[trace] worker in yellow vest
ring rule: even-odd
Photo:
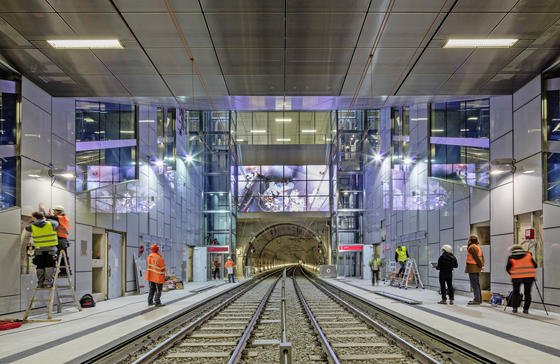
[[[59,224],[55,221],[47,220],[42,212],[34,212],[32,215],[34,221],[24,229],[31,234],[34,250],[34,257],[32,261],[36,266],[36,270],[38,283],[38,287],[43,288],[48,288],[52,287],[55,272],[57,248],[58,242],[56,230]]]
[[[399,245],[395,251],[395,260],[399,265],[400,263],[400,268],[398,272],[398,276],[401,277],[404,275],[405,267],[407,260],[408,262],[409,256],[408,251],[404,245],[400,246]]]

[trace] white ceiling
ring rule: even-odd
[[[13,67],[55,96],[130,97],[163,97],[185,102],[196,97],[200,107],[236,108],[234,96],[340,96],[343,104],[358,107],[386,96],[510,94],[553,62],[560,53],[560,1],[556,0],[205,0],[5,0],[0,3],[0,55]],[[123,50],[54,50],[45,42],[47,38],[118,37],[125,46]],[[445,49],[441,47],[448,37],[515,37],[521,40],[510,49]]]

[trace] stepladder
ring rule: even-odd
[[[424,288],[419,272],[416,262],[413,258],[409,258],[406,263],[404,273],[402,277],[398,283],[398,287],[407,289],[410,281],[413,279],[416,284],[416,288]]]
[[[72,282],[72,278],[66,252],[62,249],[57,256],[54,274],[52,278],[52,286],[48,287],[43,287],[37,286],[34,291],[32,296],[29,302],[23,318],[24,321],[28,321],[28,318],[33,307],[34,302],[47,302],[46,308],[47,310],[47,321],[58,321],[61,319],[52,319],[53,309],[56,301],[57,313],[61,313],[63,305],[70,305],[74,306],[80,311],[82,310],[81,306],[77,300],[74,287]],[[61,275],[61,268],[66,270],[66,275]],[[43,295],[42,292],[48,292],[48,298]],[[66,300],[71,299],[71,301]]]

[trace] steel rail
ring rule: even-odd
[[[303,272],[304,277],[309,280],[312,284],[324,293],[330,298],[358,317],[368,325],[378,330],[387,337],[395,341],[398,346],[412,355],[423,363],[430,364],[440,364],[441,362],[437,360],[400,336],[388,327],[377,321],[372,319],[369,315],[348,302],[336,296],[324,287],[318,284]]]
[[[340,361],[337,356],[316,319],[304,297],[300,288],[294,276],[293,280],[295,291],[311,322],[320,339],[321,343],[326,351],[328,356],[327,359],[329,363],[340,364]],[[295,269],[294,272],[295,275]]]
[[[150,363],[157,359],[161,354],[175,345],[174,344],[190,334],[199,327],[241,296],[249,291],[262,281],[275,273],[273,272],[249,284],[244,288],[227,299],[211,310],[201,316],[197,319],[186,326],[178,332],[174,334],[135,360],[132,364]],[[199,307],[202,306],[208,303],[201,303]]]
[[[230,364],[238,363],[241,358],[242,353],[256,325],[257,320],[259,319],[262,313],[282,275],[280,275],[274,283],[273,283],[265,294],[254,313],[250,321],[244,331],[228,362]]]

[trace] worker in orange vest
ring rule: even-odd
[[[161,302],[161,295],[165,278],[166,268],[164,258],[159,253],[159,246],[155,244],[150,246],[151,254],[147,258],[147,262],[146,279],[149,283],[148,305],[151,306],[155,304],[156,307],[165,306]]]
[[[54,220],[58,222],[58,226],[56,229],[57,234],[58,242],[57,248],[59,252],[64,250],[67,255],[69,244],[68,240],[69,232],[71,227],[69,219],[65,213],[65,208],[60,205],[53,207],[53,213],[46,216],[46,218],[50,220]],[[65,277],[68,273],[65,266],[65,263],[62,259],[59,276]]]
[[[228,256],[224,266],[227,270],[228,278],[228,283],[235,283],[234,271],[233,268],[235,265],[231,257],[232,256]]]
[[[524,286],[524,300],[523,313],[527,314],[531,303],[531,292],[532,284],[536,277],[536,270],[537,264],[533,258],[532,254],[524,249],[521,245],[516,244],[510,248],[511,252],[506,266],[506,270],[510,275],[512,279],[513,291],[513,303],[512,305],[514,313],[517,313],[521,302],[520,289],[522,283]]]
[[[468,243],[466,261],[465,273],[468,273],[471,287],[473,291],[474,299],[468,302],[468,305],[480,305],[482,302],[481,290],[479,278],[480,274],[484,265],[484,258],[482,250],[479,245],[480,244],[477,236],[472,234],[469,238]]]

